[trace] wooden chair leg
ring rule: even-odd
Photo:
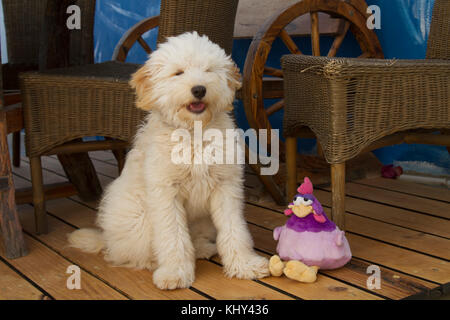
[[[41,159],[38,155],[37,157],[30,157],[31,176],[32,180],[33,200],[34,210],[35,214],[36,228],[36,234],[46,234],[48,231],[48,227],[46,210],[45,203],[43,181]]]
[[[287,202],[291,202],[296,193],[297,185],[297,165],[296,161],[297,155],[297,137],[287,137],[286,140],[286,190]]]
[[[21,132],[19,131],[13,133],[13,142],[12,146],[13,150],[13,166],[16,167],[20,167],[21,155]]]
[[[6,258],[11,259],[18,258],[26,255],[27,251],[16,207],[15,200],[15,191],[12,176],[10,158],[6,135],[6,123],[4,113],[0,110],[0,228],[3,239]]]
[[[119,175],[120,175],[123,169],[125,163],[126,155],[126,150],[124,149],[119,149],[115,150],[112,150],[113,153],[118,163],[118,165]]]
[[[331,177],[332,199],[332,209],[331,214],[333,222],[342,230],[345,231],[345,161],[344,163],[334,164],[331,165]]]

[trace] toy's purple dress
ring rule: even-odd
[[[308,188],[303,188],[309,193],[300,193],[295,197],[303,197],[313,201],[312,206],[315,212],[301,218],[293,213],[287,222],[284,226],[275,228],[273,235],[275,240],[278,240],[277,250],[278,254],[283,261],[298,260],[309,266],[317,266],[321,269],[334,269],[342,267],[350,260],[352,256],[349,244],[342,231],[331,221],[327,217],[322,208],[319,202],[312,194],[312,185]],[[285,214],[291,214],[291,211]]]
[[[342,231],[338,229],[334,223],[326,218],[326,223],[320,223],[314,220],[312,213],[306,217],[302,218],[292,215],[288,222],[283,226],[275,228],[274,233],[274,239],[279,241],[277,247],[277,251],[281,259],[285,261],[298,260],[309,266],[317,266],[321,269],[335,269],[344,266],[352,257],[349,245]]]

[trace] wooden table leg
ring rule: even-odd
[[[24,239],[21,226],[18,215],[15,202],[15,191],[13,183],[10,158],[7,141],[6,126],[6,120],[4,112],[0,110],[0,223],[5,249],[5,254],[8,259],[12,259],[21,257],[27,255],[27,250]]]
[[[334,164],[331,165],[331,175],[332,197],[332,209],[331,213],[333,222],[342,230],[345,231],[345,161],[344,163]]]
[[[287,202],[291,202],[296,193],[297,187],[297,137],[286,137],[286,179],[287,183],[286,184],[286,188]]]
[[[83,153],[65,154],[57,155],[69,180],[76,188],[81,199],[85,201],[94,201],[99,199],[102,194],[102,188],[96,172],[91,160],[87,152]]]
[[[13,133],[13,163],[14,167],[20,167],[21,155],[21,131],[18,131]]]

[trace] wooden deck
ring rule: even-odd
[[[83,202],[77,196],[47,201],[50,234],[38,236],[34,234],[33,206],[21,205],[19,209],[30,254],[22,258],[8,261],[4,256],[4,250],[0,245],[0,299],[244,299],[375,299],[438,298],[450,291],[450,190],[379,178],[367,180],[362,180],[347,184],[347,235],[354,257],[348,265],[338,270],[320,272],[317,283],[311,284],[302,284],[283,277],[271,277],[255,281],[228,279],[223,275],[219,258],[197,261],[196,280],[190,289],[170,291],[159,291],[152,283],[151,272],[109,266],[100,255],[87,254],[67,247],[66,234],[77,228],[93,226],[97,204]],[[246,176],[247,201],[246,206],[246,218],[255,241],[255,245],[260,254],[269,256],[274,253],[276,244],[272,237],[274,227],[284,224],[287,218],[282,214],[283,208],[274,204],[264,192],[257,178],[249,172]],[[110,152],[95,152],[91,155],[103,186],[107,184],[117,176],[117,166]],[[43,161],[45,183],[64,182],[66,177],[56,157],[45,157]],[[20,168],[13,169],[16,188],[31,186],[28,159],[23,157]],[[70,264],[81,267],[81,290],[69,290],[66,286],[67,279],[70,275],[65,272]],[[366,272],[369,265],[378,265],[381,270],[381,289],[369,290],[366,283],[369,276]],[[315,193],[329,215],[331,195],[328,188],[316,188]]]

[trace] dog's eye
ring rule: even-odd
[[[185,72],[183,71],[177,71],[179,72],[175,73],[175,76],[178,76],[183,74]]]

